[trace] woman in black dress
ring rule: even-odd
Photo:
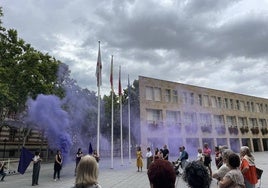
[[[58,149],[55,157],[54,168],[54,175],[53,177],[55,182],[56,180],[56,174],[59,181],[60,179],[60,172],[62,167],[62,163],[63,159],[62,158],[61,151],[59,150]]]

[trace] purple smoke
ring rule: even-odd
[[[54,149],[58,149],[62,151],[63,156],[68,156],[72,143],[70,134],[67,132],[70,128],[68,116],[68,113],[61,108],[62,104],[60,99],[56,96],[52,95],[45,95],[41,94],[34,100],[30,99],[28,102],[29,111],[28,114],[28,120],[33,123],[42,130],[44,130],[46,137],[47,137],[50,148]]]

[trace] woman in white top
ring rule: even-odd
[[[153,160],[153,155],[151,151],[150,147],[147,147],[147,151],[146,155],[147,161],[147,168],[148,170],[151,163]]]

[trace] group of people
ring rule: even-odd
[[[40,152],[38,151],[36,151],[34,156],[32,160],[33,162],[32,182],[32,186],[34,186],[38,185],[39,175],[41,166],[41,162],[42,160],[40,156]],[[62,168],[63,158],[63,157],[60,150],[57,150],[54,161],[54,172],[53,177],[54,181],[59,180],[60,180],[60,173]],[[57,179],[56,178],[57,176]]]
[[[92,184],[92,188],[101,188],[101,186],[97,184],[98,170],[98,163],[100,158],[95,149],[92,155],[83,155],[81,148],[79,148],[76,154],[76,160],[75,173],[76,179],[75,188],[90,187]],[[40,152],[36,151],[34,156],[32,160],[33,162],[32,184],[32,186],[38,185],[39,175],[42,160],[40,156]],[[63,157],[60,150],[57,150],[54,161],[54,169],[53,180],[55,181],[60,180],[60,174],[62,167],[63,161]],[[0,165],[0,173],[4,166],[4,165]],[[3,170],[3,175],[2,179],[4,179],[5,175]]]
[[[152,162],[158,159],[169,160],[169,151],[166,144],[165,146],[164,144],[163,148],[160,149],[156,148],[154,154],[152,152],[150,147],[147,147],[146,157],[147,165],[146,164],[147,169],[148,169]],[[143,156],[140,145],[139,147],[138,145],[136,153],[136,160],[137,172],[138,172],[142,171],[143,163]]]
[[[224,149],[220,151],[220,155],[222,158],[222,165],[218,167],[218,169],[213,173],[212,177],[217,179],[218,180],[218,184],[220,188],[232,187],[245,188],[254,188],[258,181],[256,169],[255,160],[251,152],[250,151],[249,147],[243,145],[240,149],[240,153],[239,155],[233,152],[232,150],[228,149]]]
[[[215,147],[215,164],[217,168],[215,172],[212,172],[211,166],[212,158],[212,151],[207,143],[205,143],[203,148],[198,148],[197,159],[190,162],[188,160],[188,154],[185,150],[185,146],[181,146],[179,149],[180,154],[178,159],[173,162],[168,161],[169,150],[168,150],[166,145],[159,151],[156,147],[154,156],[149,146],[147,149],[146,155],[147,161],[147,172],[151,187],[155,188],[159,188],[163,187],[168,188],[174,188],[176,180],[176,164],[179,163],[183,170],[183,180],[187,183],[190,188],[209,188],[213,177],[218,181],[217,183],[219,188],[255,188],[258,181],[254,159],[254,158],[250,151],[249,147],[243,145],[240,149],[240,154],[237,154],[225,146],[221,147]],[[142,170],[142,155],[141,148],[137,146],[137,168]]]

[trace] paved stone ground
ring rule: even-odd
[[[99,182],[103,188],[124,188],[128,187],[143,188],[149,188],[149,183],[147,175],[147,170],[145,169],[141,172],[137,172],[135,165],[135,159],[132,159],[130,163],[128,159],[124,159],[123,165],[121,165],[121,160],[115,157],[114,162],[114,169],[110,169],[111,165],[110,159],[102,159],[100,162],[100,167]],[[43,188],[71,188],[74,184],[75,179],[74,172],[74,162],[68,164],[63,167],[61,176],[61,180],[54,182],[52,178],[53,172],[53,164],[42,164],[41,169],[39,180],[39,185],[34,187]],[[31,187],[31,173],[32,167],[31,165],[24,175],[16,174],[7,176],[4,182],[0,182],[0,188],[22,188]],[[259,152],[254,154],[256,161],[258,167],[264,170],[264,172],[262,176],[261,183],[259,182],[256,187],[257,188],[261,185],[261,188],[268,188],[268,152]],[[187,186],[180,177],[176,182],[176,188],[187,188]],[[214,179],[210,187],[213,188],[217,188],[216,182]],[[214,164],[212,162],[212,169],[215,170]]]

